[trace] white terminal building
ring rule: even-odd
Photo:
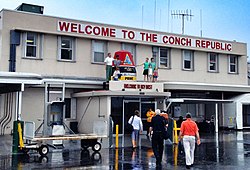
[[[11,133],[13,129],[13,120],[20,119],[26,121],[34,121],[37,127],[50,116],[47,110],[46,105],[50,97],[54,100],[60,100],[53,84],[66,86],[64,97],[65,107],[63,115],[64,123],[80,133],[90,133],[97,132],[111,136],[113,132],[111,126],[111,116],[114,123],[119,125],[119,134],[123,135],[127,132],[123,128],[128,119],[136,109],[140,110],[143,123],[146,128],[146,113],[149,108],[168,109],[168,113],[175,119],[189,112],[198,123],[207,120],[215,123],[215,131],[225,128],[232,128],[240,130],[250,127],[250,89],[248,85],[247,64],[247,44],[235,41],[230,41],[156,31],[101,23],[97,23],[61,17],[48,16],[43,14],[43,7],[32,5],[38,10],[14,10],[2,9],[0,13],[0,123],[1,135]],[[118,50],[126,50],[130,52],[136,65],[141,65],[147,57],[154,57],[160,74],[157,82],[143,82],[143,66],[136,67],[137,73],[137,81],[111,81],[107,90],[105,84],[105,68],[104,59],[109,51],[112,55]],[[109,139],[103,141],[108,146]]]

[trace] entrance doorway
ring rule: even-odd
[[[123,123],[124,121],[123,125],[126,125],[131,116],[133,116],[135,111],[135,110],[139,110],[140,112],[140,101],[138,100],[124,100],[123,103]],[[128,133],[124,127],[123,128],[123,134],[128,134]]]
[[[141,102],[141,115],[143,126],[143,134],[146,134],[144,135],[148,134],[149,127],[149,123],[147,121],[147,116],[146,116],[148,111],[151,109],[153,110],[151,111],[155,111],[156,109],[156,101],[143,101],[145,102]]]
[[[132,146],[131,138],[131,134],[126,131],[125,126],[132,115],[134,115],[135,110],[139,110],[140,112],[140,101],[138,100],[123,100],[123,123],[124,121],[123,125],[122,142],[122,147],[127,146]]]
[[[140,116],[142,120],[143,126],[143,134],[146,135],[148,131],[149,127],[149,125],[147,121],[147,115],[146,117],[147,112],[150,108],[151,109],[154,111],[156,107],[156,101],[142,101],[142,99],[137,99],[139,100],[123,100],[123,115],[124,119],[123,120],[125,126],[131,116],[134,114],[135,110],[139,110],[140,112]],[[129,137],[127,141],[125,137],[123,140],[124,147],[125,146],[130,146],[131,144],[131,140]],[[123,133],[124,138],[126,135],[129,136],[131,135],[126,131],[126,130],[124,126],[123,127],[124,130]],[[130,135],[127,135],[128,134]]]
[[[150,107],[154,112],[156,108],[156,103],[155,98],[130,98],[116,97],[112,97],[111,100],[111,117],[114,124],[112,133],[115,134],[115,125],[119,125],[119,135],[121,138],[121,143],[122,147],[132,146],[131,138],[131,134],[127,131],[125,127],[128,122],[129,118],[134,114],[135,110],[139,110],[140,112],[140,117],[142,118],[143,128],[144,129],[143,134],[146,135],[149,127],[146,114]]]
[[[250,127],[250,105],[243,105],[243,127]]]

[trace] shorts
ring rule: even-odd
[[[158,78],[158,76],[153,76],[153,78]]]
[[[131,135],[132,140],[138,141],[139,137],[139,130],[133,130],[133,131]]]
[[[144,69],[143,74],[144,75],[148,75],[148,69]]]

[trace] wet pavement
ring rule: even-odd
[[[96,169],[127,170],[132,169],[136,170],[145,169],[156,169],[155,159],[151,147],[150,141],[143,135],[141,138],[141,147],[132,152],[131,146],[117,149],[112,148],[110,149],[103,149],[99,152],[94,152],[90,149],[87,151],[81,150],[79,141],[68,141],[65,145],[64,149],[51,150],[47,156],[41,157],[36,151],[32,152],[28,155],[19,154],[15,155],[11,155],[12,140],[12,136],[8,135],[0,136],[0,169],[16,169],[20,170],[33,169],[71,169],[69,170],[78,169]],[[250,132],[234,131],[223,131],[216,134],[201,134],[202,144],[196,147],[195,154],[195,159],[194,166],[190,169],[209,169],[222,170],[220,169],[233,170],[250,169]],[[184,152],[181,150],[181,146],[172,145],[166,141],[162,166],[162,169],[172,169],[179,170],[186,169],[185,164]],[[129,137],[126,139],[129,144]]]

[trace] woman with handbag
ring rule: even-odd
[[[142,132],[143,130],[143,126],[142,121],[140,117],[140,112],[137,110],[135,110],[135,112],[133,116],[131,116],[128,122],[130,124],[133,126],[133,130],[131,135],[133,150],[135,150],[137,146],[137,144],[139,140],[139,136]]]

